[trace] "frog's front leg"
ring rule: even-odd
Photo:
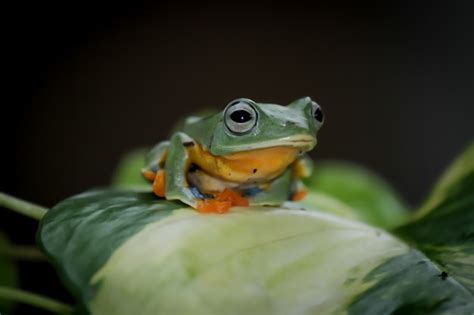
[[[218,198],[208,198],[204,199],[201,193],[194,186],[192,190],[187,179],[187,175],[192,162],[190,158],[188,150],[192,150],[197,144],[190,137],[183,133],[176,133],[171,139],[166,160],[164,171],[165,180],[164,181],[164,194],[167,199],[172,200],[179,200],[191,206],[201,212],[218,213],[225,213],[232,206],[232,202],[225,200],[221,200]],[[154,185],[154,191],[157,191]]]
[[[166,161],[162,175],[163,179],[162,183],[157,183],[155,178],[154,189],[155,192],[161,188],[155,186],[162,184],[165,198],[171,200],[179,200],[195,208],[197,207],[197,200],[190,188],[186,178],[190,163],[189,155],[185,146],[189,143],[194,143],[190,137],[183,133],[175,133],[171,139],[167,152]]]

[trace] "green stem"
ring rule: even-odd
[[[40,220],[47,211],[47,209],[43,207],[34,204],[8,195],[0,192],[0,207],[4,207],[8,209],[12,210],[29,217],[38,220]]]
[[[37,247],[29,245],[10,245],[6,248],[0,248],[0,256],[6,256],[12,258],[16,260],[39,261],[45,261],[47,260],[45,256]]]
[[[18,289],[0,286],[0,299],[11,300],[30,305],[58,314],[67,314],[72,312],[72,308],[71,306],[41,295],[25,291]]]

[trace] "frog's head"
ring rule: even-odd
[[[324,118],[322,110],[319,105],[308,97],[304,97],[294,101],[286,106],[257,103],[249,99],[243,98],[237,99],[229,103],[223,111],[212,118],[215,124],[212,134],[206,144],[207,148],[212,154],[221,155],[243,151],[282,146],[295,148],[302,152],[312,150],[317,142],[316,137],[319,130],[323,124]]]

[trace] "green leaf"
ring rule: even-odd
[[[13,261],[7,254],[9,251],[9,243],[4,235],[0,233],[0,286],[11,287],[16,287],[18,283],[17,269]],[[11,310],[14,304],[10,301],[2,300],[0,297],[0,314],[8,314]]]
[[[86,193],[63,201],[45,215],[38,233],[38,241],[57,267],[66,284],[93,314],[280,314],[336,314],[350,312],[357,314],[378,314],[390,309],[394,313],[409,309],[440,311],[456,309],[460,315],[474,311],[473,296],[451,277],[444,279],[438,277],[442,271],[424,255],[382,230],[354,221],[316,211],[265,207],[233,208],[231,213],[224,215],[203,215],[178,203],[157,199],[152,194],[115,190]]]
[[[88,284],[91,277],[107,260],[114,251],[125,241],[146,225],[169,215],[173,209],[182,207],[181,203],[162,200],[156,200],[152,194],[118,190],[92,191],[67,199],[48,211],[40,223],[37,237],[37,241],[41,248],[52,261],[73,294],[81,300],[86,299],[93,295],[94,289]]]
[[[311,211],[299,210],[301,203],[288,203],[279,208],[267,207],[234,208],[227,215],[203,215],[180,203],[159,199],[151,193],[114,189],[88,192],[61,202],[47,213],[41,221],[37,239],[43,249],[53,262],[67,286],[92,314],[300,314],[474,314],[474,165],[474,151],[471,145],[448,171],[412,220],[394,231],[395,235],[354,220],[353,215],[382,226],[393,226],[405,219],[405,208],[390,188],[378,178],[357,167],[328,164],[317,169],[321,174],[309,181],[315,187],[305,205],[315,205]]]
[[[114,173],[112,180],[112,186],[122,188],[131,188],[148,190],[152,189],[150,183],[142,176],[141,171],[144,165],[144,157],[148,149],[137,149],[130,152],[123,157],[120,161]]]
[[[465,150],[450,166],[444,173],[433,189],[429,196],[425,202],[416,213],[415,217],[419,218],[436,209],[439,204],[446,200],[458,184],[461,179],[474,172],[474,143],[471,143]]]
[[[329,195],[312,191],[309,191],[306,197],[302,200],[298,202],[289,202],[285,203],[286,207],[303,210],[325,212],[325,213],[334,214],[341,217],[353,220],[357,220],[362,221],[358,216],[356,211],[348,205],[341,201]]]
[[[404,203],[388,183],[372,172],[360,166],[346,162],[327,161],[316,163],[314,174],[304,181],[311,193],[319,193],[333,197],[351,208],[355,211],[353,216],[372,225],[385,228],[392,228],[406,221],[409,213]],[[302,201],[303,204],[307,206],[319,207],[318,198],[309,198]]]
[[[474,311],[474,296],[464,288],[452,277],[444,277],[438,266],[416,250],[412,250],[405,254],[393,257],[370,272],[363,280],[368,283],[372,283],[371,287],[356,297],[348,308],[349,314],[425,314],[443,314],[472,315]]]
[[[412,222],[398,229],[396,233],[424,252],[444,270],[449,276],[454,278],[467,290],[474,294],[474,142],[465,151],[452,165],[443,176],[424,205],[420,209]]]

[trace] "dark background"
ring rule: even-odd
[[[7,78],[1,108],[1,165],[0,190],[49,207],[64,198],[93,187],[107,185],[115,165],[122,155],[133,148],[151,145],[165,138],[169,129],[177,119],[203,107],[222,108],[235,97],[248,97],[258,101],[285,104],[306,94],[319,102],[327,115],[313,157],[343,159],[357,162],[380,173],[412,204],[419,202],[448,163],[474,136],[474,42],[473,7],[469,1],[436,2],[426,1],[409,4],[369,2],[286,3],[264,2],[249,4],[238,2],[174,2],[91,4],[82,2],[19,4],[4,11],[7,16],[2,45],[5,54],[3,75]],[[72,301],[59,283],[53,269],[45,263],[20,263],[21,285],[25,289]],[[0,209],[0,229],[13,241],[20,244],[33,243],[37,222]],[[22,306],[17,313],[35,313],[34,309]]]

